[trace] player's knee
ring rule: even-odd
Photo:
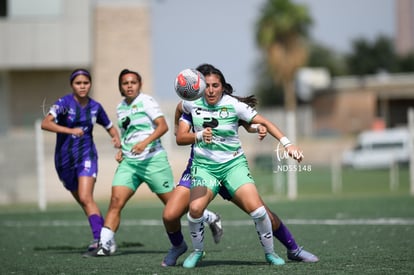
[[[83,196],[85,195],[80,195],[79,198],[79,204],[83,207],[87,207],[91,205],[94,205],[95,203],[95,202],[92,197],[92,196],[87,195]]]
[[[109,209],[113,210],[117,210],[120,211],[124,206],[126,202],[125,200],[120,198],[121,197],[115,196],[111,196],[110,204]]]
[[[251,216],[253,220],[259,220],[264,219],[267,214],[266,210],[264,206],[261,206],[259,207],[250,213],[250,217]]]
[[[179,220],[185,214],[178,211],[176,210],[178,209],[169,209],[165,208],[163,212],[163,221],[169,223]]]
[[[203,214],[206,207],[200,204],[196,203],[191,203],[189,208],[189,212],[191,216],[195,218],[197,217],[201,217]]]

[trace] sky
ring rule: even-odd
[[[157,0],[151,1],[154,85],[155,96],[164,100],[178,100],[173,88],[174,78],[183,69],[196,67],[203,62],[212,64],[221,70],[226,78],[227,82],[231,83],[237,94],[242,96],[255,93],[251,90],[254,85],[254,72],[260,52],[255,43],[255,25],[265,0],[211,0],[207,1],[191,0]],[[314,22],[310,30],[310,34],[313,39],[341,53],[349,52],[351,48],[351,42],[356,38],[363,37],[373,41],[380,33],[389,37],[394,37],[394,0],[361,0],[355,1],[333,0],[294,0],[294,2],[307,5]]]

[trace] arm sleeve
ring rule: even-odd
[[[248,105],[242,102],[238,102],[235,106],[237,114],[239,118],[240,119],[245,121],[249,123],[250,124],[252,119],[257,115],[257,111]]]
[[[68,109],[65,107],[66,105],[64,98],[60,98],[50,107],[49,114],[50,114],[55,118],[57,118],[59,115],[64,113],[64,110]]]
[[[187,101],[184,101],[183,99],[182,103],[182,107],[183,113],[189,114],[191,111],[191,103]]]
[[[99,105],[99,107],[97,115],[97,123],[101,125],[106,129],[110,129],[113,125],[108,116],[107,115],[107,114],[101,105]]]
[[[148,115],[151,119],[153,121],[157,118],[163,116],[165,116],[164,115],[159,105],[153,98],[148,96],[144,106],[145,106],[145,110]]]
[[[186,123],[191,126],[192,126],[192,118],[190,114],[183,113],[181,117],[180,116],[180,121],[182,121]]]

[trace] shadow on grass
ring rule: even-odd
[[[68,246],[52,246],[38,247],[34,247],[33,250],[38,251],[84,251],[85,249],[85,247],[84,246],[80,247],[70,246],[66,245]],[[117,244],[118,248],[118,249],[134,247],[141,247],[145,246],[141,243],[137,242],[122,242],[121,244]]]
[[[164,250],[121,250],[123,251],[118,251],[113,255],[110,256],[121,256],[135,254],[164,254],[168,251]]]
[[[232,260],[219,260],[221,261],[215,260],[204,260],[197,264],[197,268],[207,267],[214,266],[220,267],[229,266],[261,266],[266,265],[265,261],[252,261]]]

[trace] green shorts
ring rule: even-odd
[[[244,155],[241,156],[226,163],[218,164],[200,164],[196,162],[198,161],[193,161],[192,170],[192,188],[199,186],[203,186],[208,188],[212,190],[215,196],[218,192],[222,184],[227,189],[232,197],[233,197],[236,190],[241,186],[247,183],[254,183],[254,180],[251,175],[249,170],[247,161]]]
[[[174,180],[171,168],[167,158],[167,153],[163,151],[149,159],[145,160],[137,160],[126,158],[120,163],[116,171],[112,184],[112,186],[125,186],[131,189],[135,192],[143,182],[147,183],[152,192],[158,194],[168,193],[174,189]]]

